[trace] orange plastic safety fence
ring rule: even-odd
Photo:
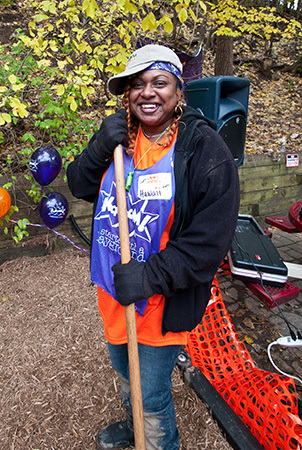
[[[295,385],[292,379],[257,368],[247,349],[235,330],[224,304],[219,286],[216,277],[212,286],[212,296],[202,321],[193,331],[188,334],[188,343],[187,348],[194,366],[198,367],[257,439],[264,448],[279,450],[302,450],[302,422],[298,415],[298,403]]]

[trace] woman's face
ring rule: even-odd
[[[142,123],[145,131],[153,134],[162,132],[173,120],[174,110],[179,98],[179,93],[176,88],[177,82],[176,77],[170,72],[163,70],[147,70],[134,77],[131,81],[130,98],[130,110]]]

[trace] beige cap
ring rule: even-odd
[[[124,88],[128,77],[143,71],[156,62],[164,62],[172,64],[178,69],[181,75],[183,69],[181,61],[175,53],[169,48],[165,46],[149,44],[136,50],[129,58],[124,71],[117,75],[116,75],[109,79],[107,85],[110,92],[115,95],[119,95],[123,94]]]

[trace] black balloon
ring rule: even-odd
[[[60,171],[62,166],[62,160],[60,155],[58,151],[53,148],[48,146],[44,146],[39,148],[35,150],[30,159],[29,163],[29,167],[32,174],[35,179],[41,186],[45,186],[49,184],[56,178]]]
[[[41,199],[39,207],[40,216],[46,226],[52,229],[56,227],[62,223],[67,216],[68,212],[68,202],[66,198],[61,193],[53,192],[44,197]]]

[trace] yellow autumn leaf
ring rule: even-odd
[[[95,0],[84,0],[82,7],[82,11],[86,13],[87,17],[91,17],[93,20],[95,17],[95,12],[97,8],[98,10],[98,6]]]
[[[55,41],[54,40],[50,40],[49,44],[49,48],[54,52],[57,52],[58,51],[58,47]]]
[[[247,336],[244,336],[244,340],[249,344],[252,344],[253,343],[253,339]]]
[[[137,8],[134,4],[133,1],[127,0],[125,2],[125,3],[124,7],[125,11],[130,13],[131,14],[137,14],[138,12]]]
[[[53,14],[56,14],[57,12],[56,7],[53,1],[43,1],[41,5],[42,8],[44,12],[49,12]]]
[[[0,117],[7,123],[11,123],[11,117],[10,115],[6,113],[2,113],[1,115],[0,113]]]
[[[109,110],[105,110],[105,115],[108,116],[109,116],[115,113],[115,110],[113,109],[107,109]]]
[[[13,109],[13,112],[14,116],[19,116],[22,118],[27,117],[29,113],[27,112],[26,107],[23,103],[21,103],[19,99],[15,98],[12,98],[10,101],[10,105]]]
[[[77,109],[77,104],[73,96],[70,95],[66,100],[68,104],[69,102],[70,106],[70,108],[73,112],[74,111]]]
[[[47,59],[41,59],[37,61],[37,62],[39,68],[44,67],[49,67],[51,65],[51,61]]]
[[[186,20],[188,16],[187,14],[187,10],[185,8],[181,8],[181,10],[179,12],[178,17],[181,23],[184,23]]]
[[[30,45],[29,44],[31,41],[30,37],[24,35],[20,35],[19,39],[26,45]]]
[[[45,14],[37,14],[32,17],[38,22],[41,22],[48,19],[48,16]]]
[[[70,107],[73,112],[76,111],[76,110],[78,106],[74,99],[73,100],[70,104]]]
[[[13,74],[12,74],[8,77],[8,81],[9,80],[11,84],[15,84],[17,81],[17,77]]]
[[[245,318],[243,321],[244,325],[249,328],[252,329],[254,329],[255,328],[253,323],[251,319],[249,318]]]
[[[192,17],[193,21],[196,22],[197,20],[197,18],[194,12],[191,8],[189,8],[189,12],[191,17]]]
[[[167,17],[164,25],[164,29],[166,33],[171,34],[173,30],[173,24],[170,18]]]
[[[57,93],[60,97],[61,96],[65,93],[65,89],[64,85],[59,85],[57,88]]]
[[[102,71],[104,67],[104,65],[102,61],[101,60],[97,60],[97,67],[100,68],[98,69]]]
[[[81,94],[84,99],[87,97],[88,91],[87,87],[85,86],[81,86]]]
[[[114,99],[110,99],[112,100],[107,101],[106,106],[116,106],[116,100]]]
[[[17,92],[22,90],[26,85],[27,84],[21,83],[17,84],[13,84],[11,87],[12,91]]]
[[[155,31],[157,29],[155,16],[154,15],[151,11],[143,20],[141,26],[143,31],[147,31],[147,30],[151,31]]]
[[[60,70],[63,70],[67,64],[67,61],[57,61],[57,64]]]
[[[82,53],[84,53],[86,50],[88,46],[86,42],[81,42],[78,46],[78,50]]]
[[[199,4],[202,9],[205,15],[206,11],[207,13],[207,8],[206,4],[202,1],[200,0],[199,3]]]
[[[49,10],[49,12],[53,14],[57,14],[57,11],[54,3],[52,0]]]

